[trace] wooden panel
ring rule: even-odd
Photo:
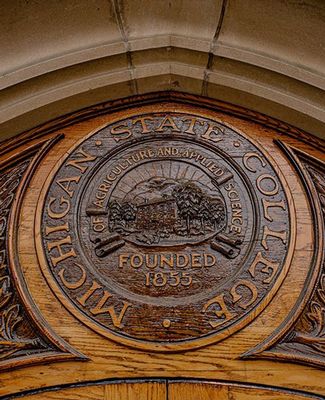
[[[306,393],[302,394],[291,392],[285,392],[280,389],[268,388],[261,388],[250,386],[244,386],[229,384],[225,384],[198,382],[177,382],[169,381],[168,384],[164,382],[147,382],[122,382],[99,385],[89,385],[81,387],[61,389],[23,396],[24,399],[37,400],[42,400],[46,399],[51,400],[254,400],[301,400],[310,398],[319,399],[318,396],[309,395]]]
[[[27,395],[23,397],[24,399],[37,400],[98,400],[106,400],[105,393],[105,386],[86,386],[86,387],[59,389],[54,391],[44,392],[36,394],[31,395]]]
[[[106,385],[88,386],[83,387],[62,389],[25,396],[22,398],[34,400],[45,400],[43,399],[52,400],[166,400],[166,384],[159,382],[144,382],[136,383],[130,382],[132,383],[114,383]]]
[[[201,383],[169,383],[168,388],[168,400],[254,400],[302,400],[308,398],[314,398],[314,396],[303,395],[292,393],[285,393],[275,389],[265,389],[253,387],[243,387],[232,385],[224,385]]]
[[[166,384],[158,382],[146,382],[142,383],[126,383],[110,384],[105,386],[105,400],[166,400]]]
[[[228,400],[229,398],[228,394],[229,394],[227,386],[217,385],[210,385],[202,383],[170,383],[168,386],[168,400]]]

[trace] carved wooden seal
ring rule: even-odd
[[[252,320],[268,303],[280,285],[287,271],[290,261],[294,230],[289,212],[289,200],[284,180],[268,155],[243,135],[227,125],[203,115],[172,112],[141,115],[139,109],[137,115],[118,120],[90,135],[74,148],[49,177],[43,191],[36,230],[40,231],[38,254],[51,286],[71,312],[99,333],[124,343],[146,349],[170,351],[194,348],[228,336]]]

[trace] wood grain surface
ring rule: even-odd
[[[23,398],[33,400],[49,399],[50,400],[59,400],[63,399],[70,400],[163,400],[247,400],[253,399],[262,400],[291,400],[314,399],[320,399],[320,397],[306,393],[302,393],[269,387],[262,388],[251,385],[230,384],[206,382],[183,382],[168,380],[162,380],[158,381],[142,381],[135,382],[129,381],[105,384],[90,385],[43,392],[23,396]]]
[[[302,400],[308,398],[308,395],[301,395],[293,393],[284,393],[278,390],[256,388],[252,387],[250,388],[233,385],[223,385],[204,383],[175,383],[171,382],[168,386],[168,400],[185,400],[183,399],[192,400],[248,400],[252,399],[263,400]]]
[[[294,165],[275,141],[280,139],[284,144],[321,162],[325,160],[322,142],[308,142],[308,133],[293,134],[295,128],[288,128],[250,112],[244,113],[221,104],[216,107],[211,103],[189,96],[167,97],[162,102],[151,96],[137,100],[133,107],[129,101],[111,111],[106,107],[73,116],[22,136],[20,142],[13,140],[2,146],[0,163],[14,164],[28,147],[61,134],[65,136],[45,154],[29,178],[28,186],[20,200],[19,211],[8,242],[16,258],[15,263],[10,263],[11,273],[19,287],[16,294],[23,298],[26,290],[31,300],[27,309],[31,316],[40,313],[39,325],[44,320],[57,337],[62,338],[76,354],[83,354],[89,361],[69,360],[65,361],[49,360],[41,365],[26,365],[22,368],[3,371],[0,377],[0,395],[4,397],[26,391],[53,388],[45,394],[29,394],[27,398],[87,399],[98,398],[123,399],[166,398],[166,388],[162,382],[119,383],[81,387],[63,387],[70,385],[114,379],[149,378],[172,379],[168,384],[168,396],[175,398],[278,399],[299,398],[325,395],[324,372],[320,367],[312,367],[306,355],[303,366],[296,363],[298,351],[293,345],[288,349],[286,360],[273,353],[269,359],[242,359],[241,357],[271,338],[282,339],[295,324],[314,293],[320,274],[321,264],[315,260],[322,250],[316,238],[322,233],[315,221],[311,195]],[[281,188],[277,197],[260,194],[257,203],[263,224],[259,236],[262,240],[264,226],[282,233],[282,238],[267,236],[264,244],[258,244],[265,257],[282,265],[285,271],[272,281],[273,288],[269,290],[267,281],[256,283],[252,274],[250,280],[261,295],[261,306],[253,304],[240,316],[235,330],[229,316],[236,312],[237,303],[231,304],[231,290],[237,280],[229,283],[229,290],[225,296],[225,306],[221,303],[213,303],[206,320],[201,323],[198,311],[193,318],[193,330],[175,330],[174,335],[169,339],[167,331],[176,319],[159,310],[141,321],[140,314],[133,321],[134,329],[119,328],[100,318],[100,299],[106,299],[104,289],[98,289],[92,303],[84,296],[84,305],[91,304],[85,312],[80,300],[91,286],[91,281],[77,292],[74,300],[58,282],[60,270],[50,260],[59,255],[51,250],[45,254],[44,247],[51,243],[44,240],[46,226],[53,226],[54,219],[43,216],[51,196],[63,195],[49,190],[53,178],[60,179],[60,166],[78,157],[73,151],[87,138],[93,138],[102,127],[115,126],[115,133],[124,129],[118,122],[151,113],[167,116],[175,112],[211,120],[253,141],[255,147],[234,148],[228,159],[240,163],[244,150],[261,152],[269,164]],[[155,300],[159,302],[159,292],[155,287],[151,293],[152,275],[141,285],[137,275],[130,279],[127,274],[116,276],[121,286],[133,285],[131,289],[140,292],[145,289],[147,295],[156,291]],[[113,258],[104,256],[98,264],[94,243],[89,240],[89,253],[95,265],[103,264],[97,278]],[[268,208],[265,216],[262,199],[282,202],[281,191],[289,214],[284,213],[281,206]],[[72,287],[81,278],[80,269],[69,275],[63,268],[61,274]],[[186,378],[223,381],[215,384],[174,382],[176,378]],[[247,285],[236,289],[246,304],[254,292]],[[223,329],[209,327],[209,320],[218,317],[230,324]],[[78,238],[88,235],[88,222],[85,216],[83,228],[71,241],[77,243]],[[254,217],[249,203],[246,199],[243,208],[249,222]],[[231,269],[237,263],[224,255],[219,255]],[[185,346],[173,347],[167,340],[184,340]],[[150,330],[154,329],[155,323],[158,328],[150,345],[140,345],[150,341]],[[164,129],[176,129],[172,120],[165,119]],[[249,159],[250,167],[262,166],[258,159]],[[132,253],[132,243],[126,246],[121,254]],[[182,229],[188,234],[190,226],[184,218]],[[170,298],[177,293],[171,286],[166,292]],[[118,318],[122,309],[119,304],[113,311]],[[130,258],[121,258],[127,262],[121,265],[130,269]],[[71,170],[80,171],[88,164],[84,163]],[[196,226],[213,227],[198,220]],[[237,265],[250,264],[244,257]],[[196,347],[195,340],[201,336],[203,341]],[[68,190],[76,187],[75,182],[68,186],[64,186]],[[272,267],[265,273],[264,280],[271,274]],[[208,336],[214,328],[218,337]],[[91,198],[92,190],[90,185],[86,197]],[[137,135],[144,128],[139,121]],[[163,347],[154,348],[159,341],[164,342]],[[250,179],[256,192],[256,179]],[[325,358],[322,349],[316,357]],[[216,295],[204,298],[205,304]],[[274,226],[269,218],[280,221]],[[199,138],[193,148],[199,149]],[[51,207],[57,213],[64,209]],[[63,253],[68,251],[69,247],[61,247]],[[273,388],[265,389],[257,385],[265,385]],[[183,247],[177,252],[187,254]],[[76,209],[68,223],[74,220]],[[255,267],[259,272],[264,264]],[[172,142],[171,137],[161,143]],[[91,168],[83,176],[90,176]],[[287,231],[285,220],[291,226]],[[179,237],[173,236],[173,241],[179,241]],[[201,246],[200,253],[207,253]],[[271,252],[278,245],[278,252]],[[108,274],[105,279],[114,279]],[[134,147],[141,142],[135,140]],[[186,295],[183,299],[186,308]]]
[[[63,399],[68,400],[124,400],[128,399],[133,400],[167,400],[167,387],[165,383],[157,382],[145,382],[131,383],[113,383],[106,385],[90,386],[84,387],[63,389],[61,390],[24,396],[24,398],[34,400],[48,399],[51,400],[59,400]]]

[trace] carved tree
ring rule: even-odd
[[[114,200],[109,204],[108,211],[109,227],[111,231],[115,229],[116,225],[121,221],[122,217],[121,207],[120,203],[116,200]]]
[[[199,215],[200,206],[203,196],[201,189],[190,183],[182,184],[175,187],[173,194],[176,200],[176,203],[178,208],[179,214],[186,222],[187,233],[190,233],[191,224],[191,220],[198,219]]]

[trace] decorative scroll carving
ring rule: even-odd
[[[8,221],[9,214],[17,188],[30,162],[30,158],[3,172],[0,177],[0,274],[0,360],[17,357],[29,353],[47,350],[48,345],[44,340],[37,336],[30,327],[30,323],[21,305],[14,288],[9,269],[8,260],[7,243]]]
[[[318,365],[325,366],[325,247],[318,250],[323,253],[323,257],[321,272],[313,294],[308,304],[296,324],[294,328],[278,345],[278,349],[292,349],[291,344],[295,345],[295,350],[304,357],[307,357],[307,361],[313,363],[315,357]],[[315,162],[311,163],[304,157],[302,160],[304,166],[308,172],[310,178],[315,187],[318,197],[320,206],[318,211],[322,214],[323,224],[323,229],[325,222],[325,166],[320,164],[316,167]],[[322,231],[324,236],[324,229]]]
[[[291,321],[287,321],[287,329],[282,330],[282,336],[276,338],[276,334],[268,339],[261,345],[244,355],[244,358],[252,357],[257,358],[271,358],[284,359],[314,365],[320,367],[325,367],[325,243],[324,239],[325,213],[325,164],[318,160],[296,149],[292,149],[280,142],[278,143],[284,150],[295,166],[305,183],[306,189],[308,193],[308,197],[312,203],[312,208],[314,216],[315,236],[315,251],[313,264],[310,271],[309,280],[305,283],[309,288],[310,293],[309,298],[301,299],[305,304],[300,313],[296,312]],[[299,304],[296,305],[298,311]]]
[[[319,285],[316,290],[316,292],[307,309],[302,315],[300,320],[292,333],[285,338],[281,343],[298,343],[307,346],[323,355],[325,360],[325,272],[323,267],[323,272],[321,276]]]
[[[42,148],[44,141],[35,146],[31,146],[27,151],[19,154],[20,161],[14,165],[2,166],[0,178],[0,369],[12,368],[24,364],[29,364],[45,360],[56,359],[75,358],[78,353],[70,354],[70,348],[61,339],[55,338],[49,331],[45,326],[43,332],[39,330],[21,298],[16,286],[24,284],[13,277],[11,261],[12,256],[8,245],[13,213],[18,210],[14,210],[14,204],[22,193],[21,186],[23,182],[27,184],[26,176],[36,165],[38,157],[35,153],[41,148],[40,153],[45,152],[55,140],[51,140]],[[28,308],[38,314],[35,308],[31,303]]]

